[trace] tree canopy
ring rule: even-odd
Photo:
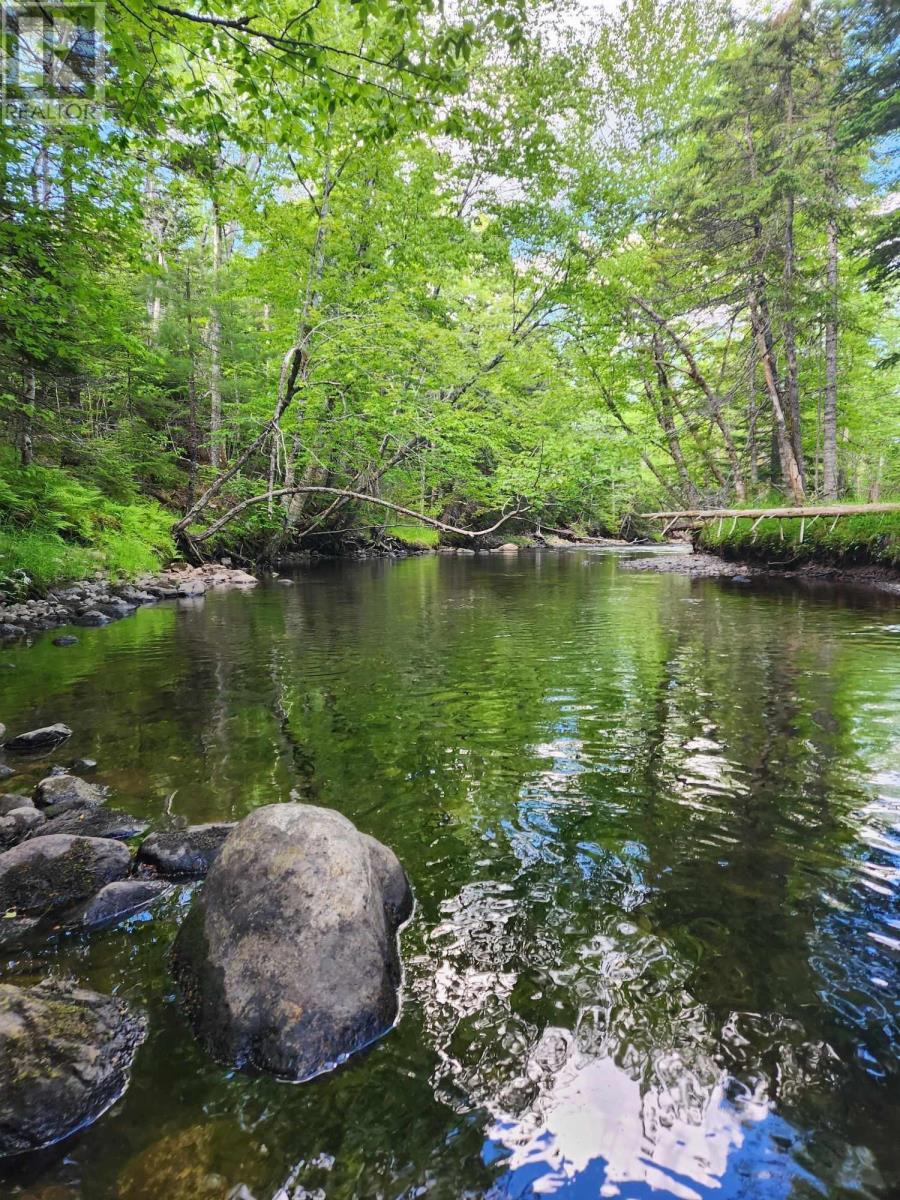
[[[107,562],[121,570],[164,551],[172,532],[187,552],[227,547],[252,556],[327,546],[416,519],[341,493],[371,496],[447,526],[482,530],[512,511],[532,524],[615,532],[629,513],[646,509],[889,498],[900,493],[897,381],[896,12],[880,0],[794,0],[760,16],[697,0],[631,0],[603,9],[574,0],[467,0],[447,10],[430,0],[272,0],[258,11],[231,0],[192,4],[110,1],[105,8],[106,76],[102,104],[64,121],[8,104],[2,128],[0,415],[8,441],[0,459],[0,552],[14,564],[12,545],[106,547]]]

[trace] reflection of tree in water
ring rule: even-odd
[[[458,1109],[482,1105],[491,1116],[485,1158],[498,1158],[498,1194],[644,1195],[653,1186],[677,1196],[818,1194],[815,1174],[831,1189],[884,1187],[871,1154],[853,1146],[871,1135],[843,1103],[842,1088],[853,1094],[856,1069],[843,1052],[844,1012],[822,993],[834,956],[862,987],[859,1028],[881,1030],[887,1007],[860,970],[879,913],[846,894],[846,868],[865,857],[866,825],[856,804],[867,797],[849,716],[854,687],[834,662],[840,644],[807,626],[803,611],[744,613],[740,623],[710,602],[707,616],[674,621],[658,673],[635,682],[645,704],[638,714],[624,689],[616,747],[602,747],[578,711],[590,711],[589,694],[572,687],[548,738],[530,747],[529,758],[548,759],[522,783],[515,815],[485,823],[490,833],[490,879],[478,878],[445,903],[414,977],[441,1064],[433,1079],[438,1096]],[[814,1146],[788,1123],[794,1111],[816,1131]],[[625,784],[612,767],[623,754],[631,766]],[[841,921],[847,925],[839,947],[826,945]],[[845,896],[832,914],[827,896]]]

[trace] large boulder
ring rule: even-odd
[[[21,734],[5,743],[5,750],[10,753],[21,755],[34,755],[48,752],[68,739],[73,731],[67,726],[61,723],[57,723]]]
[[[261,807],[240,823],[226,841],[173,946],[173,969],[197,1036],[214,1056],[227,1064],[250,1065],[297,1081],[328,1069],[390,1029],[397,1016],[400,975],[397,930],[412,910],[412,898],[403,868],[391,851],[359,832],[348,819],[333,811],[297,803]]]
[[[122,1000],[70,985],[46,984],[28,989],[0,983],[0,1156],[14,1155],[51,1145],[94,1121],[121,1096],[127,1085],[129,1068],[147,1029],[143,1018],[130,1012]]]
[[[235,827],[235,823],[219,823],[192,826],[179,830],[162,831],[151,834],[140,846],[137,857],[138,864],[168,878],[201,878],[205,876],[219,853],[226,839]]]
[[[0,912],[13,911],[22,916],[46,917],[90,896],[108,883],[124,878],[129,872],[131,857],[127,847],[115,840],[57,834],[27,840],[0,855]]]
[[[37,784],[33,797],[35,805],[40,808],[53,810],[52,815],[58,815],[62,812],[75,809],[96,807],[105,803],[106,793],[99,787],[75,775],[62,773],[48,776]]]

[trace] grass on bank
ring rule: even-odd
[[[438,545],[440,531],[434,528],[425,526],[407,525],[388,526],[385,531],[387,535],[397,539],[412,548],[433,548]]]
[[[0,596],[16,599],[32,592],[43,593],[52,585],[88,577],[99,571],[114,577],[131,577],[157,568],[175,553],[171,535],[172,516],[158,502],[138,498],[115,501],[95,487],[76,480],[62,468],[37,465],[7,469],[12,464],[0,458]]]
[[[803,542],[800,541],[801,518],[776,519],[767,517],[754,528],[754,519],[740,519],[734,524],[729,520],[710,522],[699,534],[698,547],[719,554],[726,558],[753,561],[786,568],[812,562],[838,566],[845,566],[869,563],[900,568],[900,513],[854,515],[840,518],[807,518],[803,526]]]

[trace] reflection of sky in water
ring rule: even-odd
[[[798,1032],[777,1021],[771,1030],[760,1029],[752,1015],[733,1013],[721,1031],[685,988],[686,968],[657,937],[623,915],[596,915],[595,931],[572,966],[560,967],[552,924],[529,945],[522,945],[522,902],[510,884],[487,881],[468,885],[443,907],[443,920],[431,931],[431,947],[440,960],[431,977],[429,994],[421,998],[443,1052],[435,1082],[438,1095],[451,1104],[479,1105],[489,1114],[482,1160],[499,1175],[489,1197],[566,1196],[582,1198],[671,1196],[683,1200],[716,1196],[782,1200],[801,1176],[817,1195],[824,1189],[797,1163],[798,1135],[775,1113],[767,1094],[769,1081],[761,1069],[741,1083],[723,1065],[716,1047],[730,1044],[739,1056],[751,1037],[777,1043]],[[535,989],[582,998],[573,1026],[539,1026],[517,1012],[522,961],[531,962]],[[782,1068],[799,1085],[804,1074],[822,1068],[814,1048],[800,1044],[793,1061],[788,1047]],[[619,873],[618,895],[632,901],[641,895],[639,873],[623,857],[606,865]]]
[[[766,1102],[750,1095],[729,1099],[724,1071],[717,1082],[690,1098],[683,1094],[698,1082],[676,1058],[667,1063],[670,1091],[646,1091],[610,1058],[597,1059],[570,1051],[570,1036],[564,1031],[550,1030],[544,1037],[564,1059],[553,1075],[549,1090],[523,1121],[496,1113],[484,1151],[485,1161],[502,1161],[505,1170],[491,1195],[498,1196],[637,1197],[663,1193],[682,1200],[698,1200],[709,1195],[787,1197],[800,1170],[784,1156],[784,1147],[795,1140],[788,1124],[771,1114]]]
[[[653,894],[651,852],[638,840],[596,841],[572,834],[585,801],[597,801],[588,780],[615,772],[620,746],[598,742],[590,705],[575,706],[570,695],[558,693],[546,740],[530,745],[533,768],[520,786],[515,810],[489,827],[484,836],[510,861],[500,879],[474,880],[444,904],[429,937],[431,966],[416,972],[441,1063],[434,1077],[436,1095],[460,1110],[475,1105],[487,1114],[482,1160],[496,1176],[490,1199],[542,1196],[632,1200],[669,1195],[677,1200],[766,1200],[832,1194],[837,1186],[859,1196],[874,1195],[883,1184],[867,1150],[835,1140],[830,1169],[819,1178],[806,1167],[808,1138],[783,1110],[828,1079],[839,1089],[840,1057],[825,1040],[808,1037],[801,1022],[774,1011],[713,1013],[690,993],[691,963],[667,936],[655,934],[642,913]],[[881,1035],[858,1041],[856,1053],[873,1078],[885,1076],[880,1060],[897,1042],[891,1011],[899,989],[900,922],[890,914],[900,873],[897,847],[900,774],[888,770],[872,780],[879,791],[854,814],[854,833],[842,871],[832,858],[811,864],[819,917],[807,964],[821,981],[821,997],[842,1024]],[[734,806],[753,805],[753,781],[740,762],[734,762],[711,722],[700,722],[691,738],[669,725],[661,753],[673,763],[665,801],[695,815],[697,846],[717,847],[723,871],[742,847]],[[802,828],[805,817],[785,803],[781,819]],[[549,1006],[559,1010],[558,1025],[542,1018]],[[573,908],[573,895],[588,902]]]

